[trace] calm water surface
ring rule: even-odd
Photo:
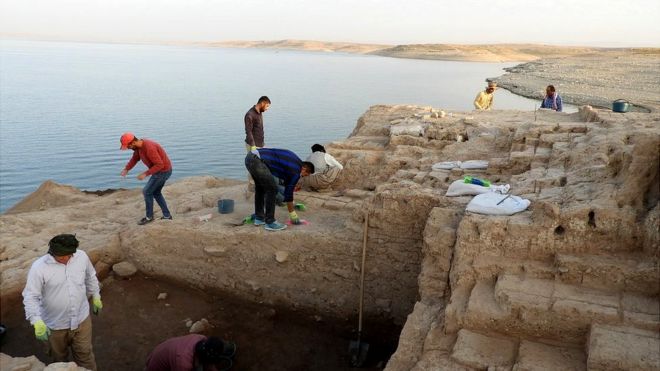
[[[499,76],[509,64],[430,61],[343,54],[245,49],[10,41],[0,41],[0,211],[4,211],[49,179],[88,190],[142,186],[134,177],[143,166],[139,164],[124,181],[118,176],[131,153],[118,150],[120,133],[127,131],[158,141],[167,150],[174,167],[172,179],[204,174],[241,179],[245,178],[243,116],[261,95],[268,95],[274,103],[264,115],[266,144],[272,147],[289,148],[305,158],[311,145],[345,138],[352,130],[359,116],[372,105],[411,103],[453,110],[471,110],[474,97],[485,85],[484,78]],[[499,89],[495,97],[496,108],[532,110],[536,102]]]

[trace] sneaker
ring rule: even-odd
[[[265,224],[265,229],[269,231],[277,231],[286,229],[287,227],[285,224],[279,223],[276,221],[273,222],[268,224]]]
[[[169,216],[163,216],[159,219],[162,220],[171,220],[174,218],[171,215]]]
[[[255,217],[253,220],[253,224],[256,226],[266,225],[264,224],[266,224],[264,220],[260,219],[259,219]]]
[[[154,220],[153,216],[152,218],[144,217],[138,223],[138,225],[144,225],[149,223],[153,221]]]

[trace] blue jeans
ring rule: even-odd
[[[263,163],[259,157],[249,152],[245,159],[245,166],[254,180],[255,184],[255,217],[264,221],[268,224],[275,222],[275,205],[276,195],[278,191],[278,186],[268,167]]]
[[[152,174],[143,189],[143,193],[146,207],[146,218],[153,218],[153,200],[155,199],[162,211],[164,217],[170,217],[171,215],[166,202],[161,192],[167,180],[171,175],[172,170]]]

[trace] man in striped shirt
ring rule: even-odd
[[[287,204],[291,224],[299,224],[300,220],[294,208],[293,195],[296,186],[301,176],[306,176],[314,172],[314,165],[309,162],[304,162],[293,152],[285,149],[269,148],[258,148],[248,152],[244,164],[255,182],[255,215],[254,224],[258,226],[265,225],[265,230],[274,231],[286,229],[286,225],[277,222],[274,216],[276,199],[278,188],[273,176],[279,178],[285,185],[284,200]]]

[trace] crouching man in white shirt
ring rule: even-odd
[[[314,173],[303,177],[298,184],[299,188],[306,188],[317,191],[328,189],[337,178],[343,169],[343,166],[331,155],[326,153],[324,147],[319,144],[314,144],[312,147],[312,154],[305,160],[314,164]]]
[[[48,254],[37,259],[31,266],[23,294],[26,318],[34,326],[36,339],[48,341],[50,355],[54,362],[68,362],[68,352],[70,347],[76,365],[95,371],[97,370],[92,347],[92,327],[88,297],[92,295],[93,313],[98,315],[102,307],[99,285],[93,265],[85,252],[77,249],[79,243],[75,236],[70,234],[60,234],[50,239]]]

